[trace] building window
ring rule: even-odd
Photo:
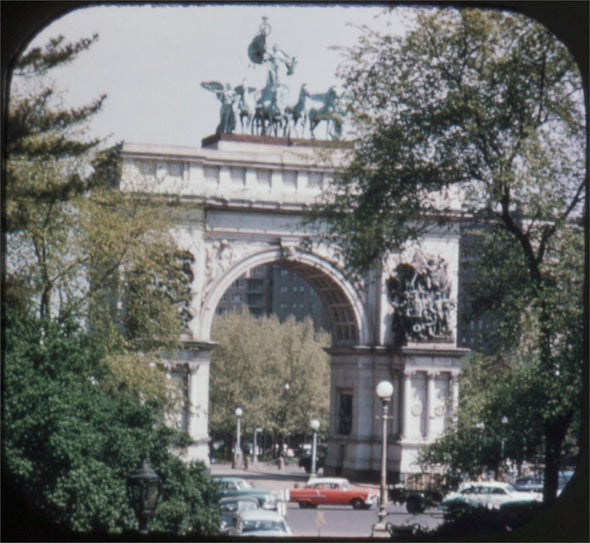
[[[287,294],[288,292],[288,287],[285,285],[281,285],[280,288],[280,293],[283,294]]]
[[[352,429],[353,397],[352,392],[348,390],[339,390],[338,407],[338,433],[346,435],[350,434]]]
[[[167,163],[167,171],[169,176],[174,177],[182,177],[183,175],[183,163],[179,162],[172,162],[172,161]]]
[[[310,173],[308,183],[309,187],[317,188],[321,188],[323,179],[321,178],[323,177],[321,173]]]
[[[154,175],[156,174],[157,166],[156,162],[151,160],[149,161],[143,161],[139,164],[141,164],[141,172],[146,175]]]

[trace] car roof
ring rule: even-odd
[[[484,486],[500,488],[504,488],[512,486],[508,483],[499,481],[469,481],[461,483],[460,488],[466,488],[469,486]]]
[[[278,521],[278,520],[285,521],[284,517],[276,511],[266,510],[253,510],[249,511],[246,511],[239,513],[240,517],[244,520],[263,520]]]
[[[316,477],[315,478],[311,478],[309,479],[307,484],[320,483],[349,483],[348,479],[344,478]]]
[[[217,481],[232,482],[236,482],[238,481],[243,482],[247,482],[246,479],[238,477],[226,476],[213,475],[212,478]]]
[[[237,502],[252,502],[258,504],[258,498],[248,495],[235,496],[225,497],[219,499],[218,503],[221,504]]]

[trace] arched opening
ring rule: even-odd
[[[323,305],[328,317],[330,331],[333,346],[350,346],[367,343],[368,335],[368,325],[364,307],[359,295],[350,281],[333,265],[324,259],[310,253],[299,252],[293,258],[283,258],[282,252],[278,249],[250,255],[234,265],[221,276],[215,279],[205,298],[198,328],[200,336],[209,341],[212,321],[221,299],[233,283],[250,269],[266,264],[275,263],[293,272],[306,281],[317,294]]]
[[[282,258],[279,251],[267,251],[262,254],[252,255],[225,272],[225,277],[218,279],[205,305],[211,317],[211,342],[220,344],[211,352],[209,420],[209,434],[212,439],[212,454],[217,461],[234,459],[237,430],[234,412],[237,407],[244,408],[240,427],[243,434],[240,455],[264,454],[266,459],[283,454],[300,459],[305,457],[306,446],[312,441],[311,419],[321,417],[324,439],[329,435],[332,392],[331,387],[331,356],[325,352],[329,346],[357,345],[363,321],[360,302],[350,295],[351,285],[338,283],[345,280],[337,270],[317,257],[306,253],[288,259]],[[317,296],[316,301],[323,306],[328,326],[321,345],[317,345],[308,357],[317,361],[311,376],[308,361],[300,359],[292,363],[306,366],[305,375],[293,371],[293,365],[283,373],[285,365],[277,364],[270,373],[282,375],[269,380],[264,394],[245,394],[243,386],[240,391],[246,405],[237,403],[235,380],[249,381],[250,374],[244,375],[241,359],[233,359],[234,367],[229,362],[240,348],[228,349],[221,339],[228,341],[228,332],[219,337],[219,323],[224,317],[233,329],[241,329],[236,316],[229,315],[233,309],[248,309],[251,317],[276,317],[281,320],[277,311],[271,310],[279,308],[281,300],[288,300],[288,305],[299,303],[305,293],[299,287],[304,282]],[[282,342],[285,338],[270,321],[266,321],[268,335],[261,336],[263,343]],[[259,358],[256,346],[250,382],[260,378],[256,364],[264,363],[264,355]],[[265,290],[264,296],[278,295],[279,300],[254,300],[253,295]],[[245,333],[254,336],[257,332],[243,315]],[[303,417],[299,404],[303,402],[314,406]],[[306,398],[307,387],[316,387],[315,397]],[[260,414],[261,405],[267,405],[270,413]],[[324,406],[315,405],[315,398],[322,398]],[[272,351],[267,345],[260,345],[260,351]],[[248,382],[247,386],[256,390],[257,383]],[[280,296],[280,286],[286,286],[283,297]],[[265,283],[274,279],[279,286]],[[299,283],[293,282],[293,275],[301,279]],[[215,355],[223,351],[223,361]],[[293,334],[295,344],[299,334]]]
[[[251,268],[234,282],[222,297],[216,309],[216,315],[222,315],[230,311],[245,308],[253,315],[258,317],[276,315],[281,322],[285,322],[288,317],[294,317],[297,321],[301,321],[305,318],[311,318],[315,329],[328,331],[330,327],[326,310],[315,289],[295,271],[282,266],[278,263],[270,263]]]

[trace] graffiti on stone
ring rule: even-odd
[[[451,287],[447,270],[447,263],[440,257],[425,254],[422,250],[417,250],[414,254],[411,262],[402,262],[398,264],[387,283],[389,297],[395,311],[393,321],[394,342],[398,345],[404,345],[409,339],[420,342],[452,341],[451,318],[451,312],[456,306],[450,298]]]

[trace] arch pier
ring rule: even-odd
[[[390,379],[395,388],[388,426],[388,472],[392,482],[419,469],[415,462],[419,448],[441,434],[451,422],[458,398],[457,378],[465,349],[456,348],[456,305],[458,282],[459,225],[432,230],[401,254],[388,255],[380,268],[362,277],[350,275],[344,266],[337,245],[324,242],[300,225],[313,202],[330,186],[336,167],[345,159],[346,147],[342,144],[227,134],[220,134],[204,139],[201,147],[124,144],[121,189],[172,201],[168,209],[170,228],[175,244],[194,255],[191,309],[192,316],[182,352],[168,353],[165,363],[169,373],[184,393],[185,408],[177,421],[193,438],[186,457],[208,462],[209,363],[215,344],[209,333],[218,302],[232,282],[252,267],[275,262],[296,272],[316,290],[328,314],[331,327],[332,345],[328,350],[331,368],[330,421],[326,473],[377,479],[380,468],[381,427],[377,418],[381,404],[374,391],[379,380]],[[403,343],[399,339],[400,325],[408,332]],[[450,201],[441,203],[447,211],[459,203]]]

